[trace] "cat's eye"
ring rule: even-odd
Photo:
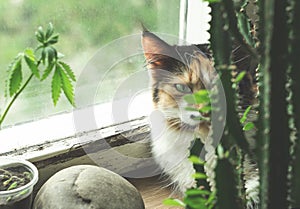
[[[175,86],[176,90],[182,93],[192,93],[191,89],[186,85],[184,84],[175,84]]]

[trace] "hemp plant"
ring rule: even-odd
[[[6,81],[6,85],[5,96],[10,98],[10,101],[0,116],[0,129],[2,124],[13,104],[19,96],[33,79],[37,79],[42,82],[52,74],[51,90],[52,94],[52,100],[55,106],[56,105],[62,92],[63,92],[71,105],[75,107],[73,82],[75,82],[76,78],[74,72],[68,64],[62,61],[63,55],[57,51],[54,45],[58,42],[60,34],[54,33],[54,26],[50,23],[45,31],[40,25],[35,33],[35,36],[38,43],[36,49],[27,48],[16,56],[8,67],[8,77]],[[30,73],[29,77],[24,82],[23,77],[24,63],[28,66]]]

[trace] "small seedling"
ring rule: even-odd
[[[46,31],[41,27],[36,31],[35,36],[38,42],[36,49],[28,48],[18,54],[11,63],[8,68],[8,78],[6,82],[6,88],[5,95],[11,98],[10,102],[4,110],[3,114],[0,114],[0,128],[12,105],[27,86],[33,78],[43,81],[53,74],[51,83],[52,101],[56,106],[62,91],[72,106],[75,106],[73,82],[75,82],[76,78],[74,72],[68,64],[62,61],[62,54],[58,52],[54,45],[58,42],[59,34],[54,33],[54,26],[50,22]],[[31,73],[24,83],[23,79],[24,61]]]

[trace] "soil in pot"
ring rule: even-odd
[[[11,167],[3,169],[0,169],[0,191],[8,191],[19,188],[29,183],[32,179],[32,175],[27,169],[22,166],[14,166],[16,167]],[[16,196],[8,196],[5,204],[1,203],[0,204],[0,209],[30,209],[31,205],[32,194],[26,196],[26,192],[30,192],[27,190],[23,190],[25,191],[20,191],[19,195],[25,197],[25,198],[18,200],[18,195]]]

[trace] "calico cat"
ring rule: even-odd
[[[195,120],[195,118],[209,118],[209,115],[202,114],[186,110],[187,104],[184,100],[185,95],[194,93],[204,89],[210,90],[213,86],[212,85],[216,75],[210,53],[206,44],[200,45],[180,46],[176,45],[172,46],[167,43],[152,33],[145,30],[142,35],[142,44],[147,65],[151,79],[152,96],[154,108],[158,112],[152,122],[151,132],[152,138],[151,143],[152,153],[155,160],[165,174],[170,178],[170,182],[174,185],[176,190],[182,193],[187,189],[196,186],[196,183],[192,176],[195,171],[192,164],[188,159],[190,151],[191,144],[196,137],[201,139],[204,144],[210,130],[210,124],[209,120]],[[248,187],[251,190],[255,190],[251,183]],[[253,183],[257,187],[258,178]],[[201,105],[199,105],[194,108],[201,108]],[[250,168],[253,165],[248,163]]]
[[[180,192],[184,192],[188,188],[195,186],[195,180],[191,177],[194,172],[193,166],[188,159],[190,146],[195,137],[200,137],[203,142],[208,135],[210,122],[202,122],[192,119],[200,116],[205,117],[198,112],[193,112],[185,110],[188,104],[184,101],[183,97],[188,94],[191,94],[207,87],[211,84],[214,77],[214,71],[211,61],[205,53],[195,46],[171,46],[150,32],[144,31],[142,38],[142,43],[147,63],[147,68],[149,69],[151,76],[152,93],[154,108],[162,114],[161,120],[157,119],[152,127],[152,154],[156,161],[163,170],[170,178]]]

